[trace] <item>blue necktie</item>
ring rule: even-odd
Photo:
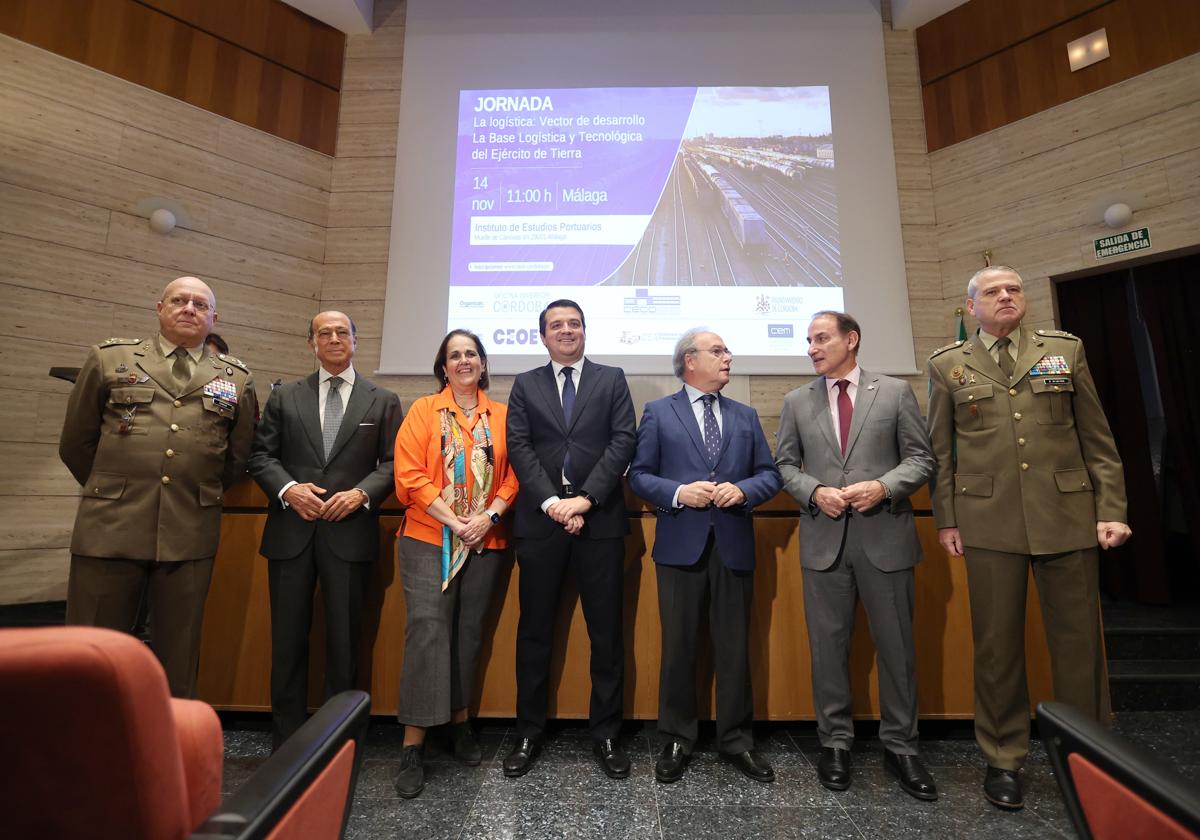
[[[712,406],[717,397],[712,394],[704,394],[700,399],[704,402],[703,425],[706,452],[711,462],[715,464],[719,459],[721,444],[721,432]]]
[[[562,392],[562,403],[565,425],[569,430],[571,422],[576,392],[573,376],[573,367],[567,366],[562,369],[564,380]],[[574,482],[570,469],[570,451],[568,446],[564,459],[563,472],[569,482]]]

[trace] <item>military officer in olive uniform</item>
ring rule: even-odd
[[[131,631],[144,592],[148,598],[153,649],[165,668],[172,695],[186,697],[194,694],[203,611],[219,537],[224,490],[243,477],[253,437],[257,403],[250,371],[237,358],[206,352],[203,342],[217,319],[214,294],[206,284],[194,277],[181,277],[168,284],[157,306],[160,334],[146,339],[110,339],[91,349],[71,393],[60,441],[60,458],[83,487],[72,538],[66,622]]]
[[[1021,277],[1011,267],[995,266],[978,271],[968,283],[966,307],[979,323],[978,335],[936,351],[929,360],[930,393],[928,423],[938,467],[932,499],[940,542],[950,555],[965,555],[974,637],[975,732],[988,764],[984,785],[985,798],[1001,808],[1018,809],[1024,805],[1018,772],[1028,753],[1030,722],[1024,651],[1026,588],[1030,565],[1037,583],[1051,657],[1055,697],[1106,724],[1110,714],[1100,629],[1097,549],[1121,545],[1129,536],[1122,466],[1078,338],[1064,332],[1021,327],[1026,308]]]

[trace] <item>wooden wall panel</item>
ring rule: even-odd
[[[344,34],[306,15],[288,4],[271,0],[138,0],[145,4],[220,39],[240,46],[244,49],[334,89],[340,88],[345,42]]]
[[[991,0],[970,0],[916,29],[916,43],[920,67],[920,81],[924,85],[1055,27],[1061,23],[1114,1],[1112,0],[1041,0],[1037,2],[995,2]]]
[[[1067,0],[1046,3],[1041,0],[976,0],[918,29],[918,42],[932,52],[921,57],[924,107],[929,152],[937,150],[1105,88],[1200,51],[1200,6],[1188,0],[1111,0],[1101,3]],[[1112,57],[1073,74],[1068,67],[1065,44],[1102,27],[1106,28]],[[979,23],[993,17],[1016,20],[1011,31]]]
[[[256,554],[266,514],[226,514],[205,617],[198,696],[221,709],[269,710],[270,628],[265,559]],[[785,514],[756,516],[757,564],[750,650],[757,720],[814,719],[799,553],[799,519],[785,513],[795,506],[782,497],[770,506]],[[964,565],[944,555],[929,515],[917,518],[926,559],[917,567],[915,625],[920,711],[923,718],[969,718],[973,716],[972,647]],[[648,553],[654,539],[654,518],[635,515],[626,544],[624,616],[626,631],[625,717],[637,719],[656,719],[660,646],[655,572]],[[395,559],[395,534],[403,517],[385,514],[380,523],[381,547],[371,583],[363,655],[360,665],[361,687],[371,692],[374,714],[394,714],[398,703],[405,620],[403,590]],[[514,662],[520,571],[510,559],[499,581],[486,629],[473,710],[483,717],[514,717],[516,696]],[[554,718],[586,718],[589,700],[588,639],[577,593],[569,581],[564,588],[552,660],[549,713]],[[877,718],[879,713],[877,674],[868,624],[860,609],[850,656],[856,718]],[[1030,580],[1027,640],[1032,704],[1051,696],[1049,663],[1035,590]],[[324,627],[318,595],[310,646],[310,706],[320,705]],[[711,719],[714,696],[711,652],[704,643],[698,665],[701,683],[711,688],[698,713]]]
[[[0,6],[0,32],[185,102],[327,154],[333,153],[345,38],[340,32],[305,16],[278,0],[9,0]]]

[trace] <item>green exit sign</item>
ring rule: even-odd
[[[1094,240],[1095,255],[1097,260],[1151,248],[1151,240],[1148,228],[1143,228],[1138,230],[1116,234]]]

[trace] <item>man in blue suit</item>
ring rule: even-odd
[[[657,574],[662,642],[658,725],[667,742],[655,767],[657,781],[671,783],[682,777],[697,736],[696,649],[704,603],[707,595],[717,683],[717,742],[721,754],[754,781],[773,782],[775,774],[767,761],[753,749],[753,709],[747,640],[751,609],[755,559],[752,508],[774,497],[782,483],[755,410],[718,394],[729,381],[732,355],[717,333],[693,328],[678,341],[674,354],[674,372],[685,384],[676,394],[647,403],[638,433],[636,453],[628,475],[633,492],[657,506],[657,524],[653,555]]]

